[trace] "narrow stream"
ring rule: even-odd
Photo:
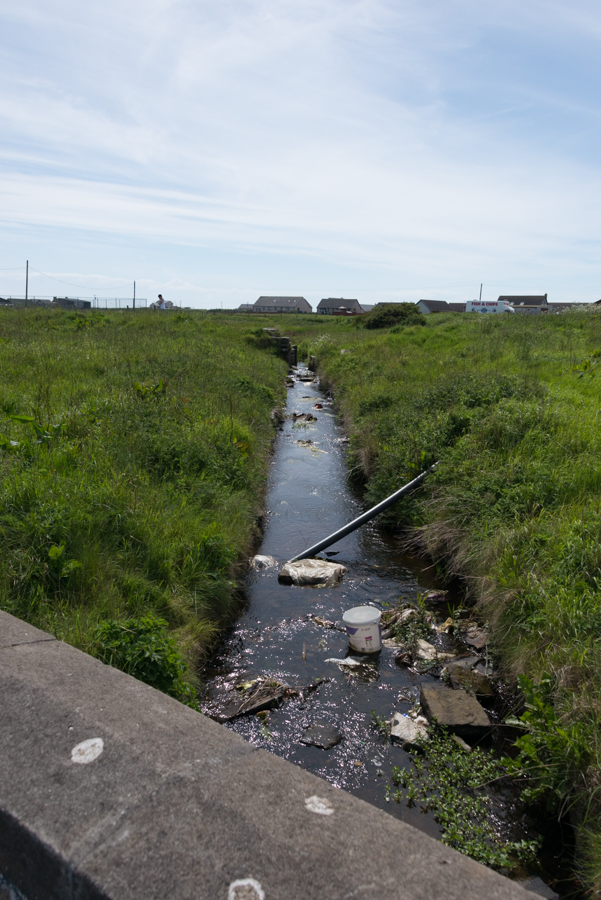
[[[371,657],[368,675],[346,674],[327,659],[345,657],[349,645],[344,631],[317,625],[311,618],[317,616],[341,626],[343,611],[363,604],[385,610],[402,598],[414,601],[419,593],[439,586],[418,562],[402,555],[393,537],[387,537],[371,522],[333,546],[327,557],[349,568],[341,584],[333,588],[283,586],[278,583],[277,568],[249,572],[246,588],[248,604],[212,662],[205,694],[205,710],[210,716],[236,684],[264,676],[292,685],[307,685],[318,679],[326,679],[317,690],[289,700],[265,716],[249,715],[233,719],[226,725],[252,743],[289,760],[438,839],[441,830],[430,813],[385,800],[393,766],[411,767],[410,755],[399,746],[392,745],[372,724],[372,711],[388,720],[395,711],[406,712],[419,691],[419,681],[439,681],[430,675],[419,675],[395,662],[395,650],[385,648]],[[336,414],[317,384],[298,380],[289,388],[285,423],[277,438],[268,488],[265,531],[260,553],[273,556],[280,564],[356,517],[364,509],[349,487],[345,460],[346,440]],[[341,742],[328,750],[299,743],[306,729],[317,722],[331,724],[343,735]],[[514,840],[525,836],[512,795],[499,795],[497,812],[501,825]],[[317,420],[309,423],[289,418],[295,412],[313,414]],[[300,365],[297,375],[306,377],[310,373]]]

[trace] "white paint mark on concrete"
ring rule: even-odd
[[[334,814],[334,809],[328,800],[314,795],[305,799],[305,805],[307,810],[317,814],[328,816]]]
[[[72,748],[71,755],[71,761],[80,764],[88,764],[96,760],[102,754],[104,747],[104,743],[102,738],[96,737],[84,741]]]
[[[228,892],[228,900],[265,900],[265,895],[260,883],[257,880],[250,878],[236,880],[230,884]]]

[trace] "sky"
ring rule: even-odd
[[[597,0],[477,0],[127,0],[2,0],[0,16],[0,296],[25,294],[25,260],[29,260],[29,295],[114,298],[136,296],[152,301],[159,292],[176,303],[198,308],[232,308],[263,295],[303,295],[315,307],[323,296],[356,298],[365,303],[427,299],[465,300],[504,294],[547,293],[550,301],[589,302],[601,298],[601,104],[601,11]]]

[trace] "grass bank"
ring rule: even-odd
[[[432,559],[447,578],[460,576],[491,630],[491,645],[507,680],[519,688],[527,704],[518,767],[529,774],[529,795],[579,824],[581,859],[588,885],[601,894],[601,741],[600,724],[601,670],[601,437],[600,421],[601,314],[573,311],[564,315],[544,317],[440,314],[381,329],[365,329],[358,320],[308,321],[291,332],[304,351],[317,356],[320,373],[333,387],[351,437],[350,463],[355,474],[366,481],[367,503],[379,501],[433,461],[441,463],[419,494],[389,510],[388,522],[403,528],[413,546]]]
[[[247,321],[235,324],[209,315],[134,311],[73,313],[57,310],[1,310],[0,319],[0,605],[4,609],[184,700],[193,701],[196,663],[234,612],[238,568],[257,536],[257,524],[273,433],[272,408],[283,400],[286,366],[250,333]]]

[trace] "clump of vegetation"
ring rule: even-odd
[[[179,700],[198,709],[193,690],[185,680],[186,672],[177,643],[173,637],[168,634],[168,623],[150,614],[139,619],[103,621],[96,629],[94,636],[97,656],[104,662],[117,668]]]
[[[431,618],[422,600],[418,598],[417,606],[402,604],[400,609],[391,611],[384,614],[383,623],[389,627],[395,640],[405,647],[414,651],[419,639],[429,639],[432,633]]]
[[[414,303],[404,303],[377,304],[371,311],[360,317],[357,321],[360,326],[371,330],[376,329],[390,328],[394,326],[405,325],[420,325],[425,324],[423,315]]]
[[[411,754],[412,769],[393,768],[392,784],[387,789],[388,798],[411,807],[419,805],[425,811],[433,811],[436,822],[442,827],[442,842],[482,863],[497,869],[511,870],[519,863],[533,859],[539,847],[539,840],[510,841],[503,837],[493,813],[493,786],[507,776],[506,770],[491,752],[476,748],[470,751],[461,748],[445,728],[433,727],[428,740],[419,741],[419,752]]]
[[[56,310],[1,310],[0,315],[0,539],[0,607],[88,652],[96,653],[179,698],[188,697],[173,655],[177,646],[188,684],[195,684],[197,663],[235,611],[238,568],[257,536],[256,523],[274,431],[270,416],[274,405],[284,399],[285,362],[247,343],[243,322],[233,329],[225,316],[159,314],[149,310],[78,313]],[[134,641],[130,640],[132,622],[146,622]],[[147,647],[158,668],[151,671]]]

